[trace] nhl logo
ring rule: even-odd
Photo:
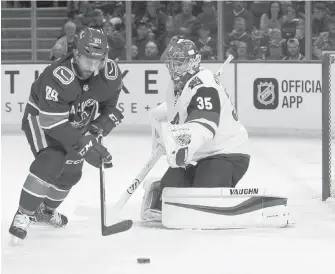
[[[266,83],[268,82],[262,82],[256,87],[258,88],[257,97],[258,101],[264,105],[266,105],[273,104],[273,103],[275,99],[274,86],[272,83],[273,82]]]
[[[83,86],[83,90],[86,91],[90,90],[89,89],[89,86],[87,84]]]
[[[278,95],[278,82],[276,79],[272,78],[264,78],[260,79],[256,79],[254,82],[254,104],[257,109],[276,109],[278,106],[279,100]]]

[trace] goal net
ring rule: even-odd
[[[335,51],[331,52],[326,52],[323,54],[322,69],[322,200],[324,201],[331,197],[335,198]]]

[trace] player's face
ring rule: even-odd
[[[173,59],[168,59],[165,63],[169,71],[170,75],[172,79],[176,79],[186,72],[188,67],[188,62],[183,62],[179,60]]]
[[[89,78],[94,72],[98,70],[102,62],[102,60],[98,60],[96,59],[90,58],[82,54],[77,59],[78,66],[81,74],[81,77],[85,79]]]

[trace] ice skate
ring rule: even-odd
[[[68,222],[68,220],[66,216],[57,212],[56,210],[49,208],[44,204],[46,203],[42,203],[38,209],[36,211],[34,217],[35,215],[36,222],[48,224],[54,227],[61,227],[65,226]]]
[[[18,239],[22,239],[23,240],[25,239],[27,235],[27,231],[30,224],[33,219],[33,217],[22,213],[18,210],[15,215],[12,223],[9,229],[9,233],[13,236],[11,240],[11,245],[15,245],[18,241]]]

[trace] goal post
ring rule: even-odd
[[[326,200],[330,197],[335,197],[335,171],[334,167],[335,161],[335,92],[335,51],[331,52],[323,52],[322,69],[322,201]]]

